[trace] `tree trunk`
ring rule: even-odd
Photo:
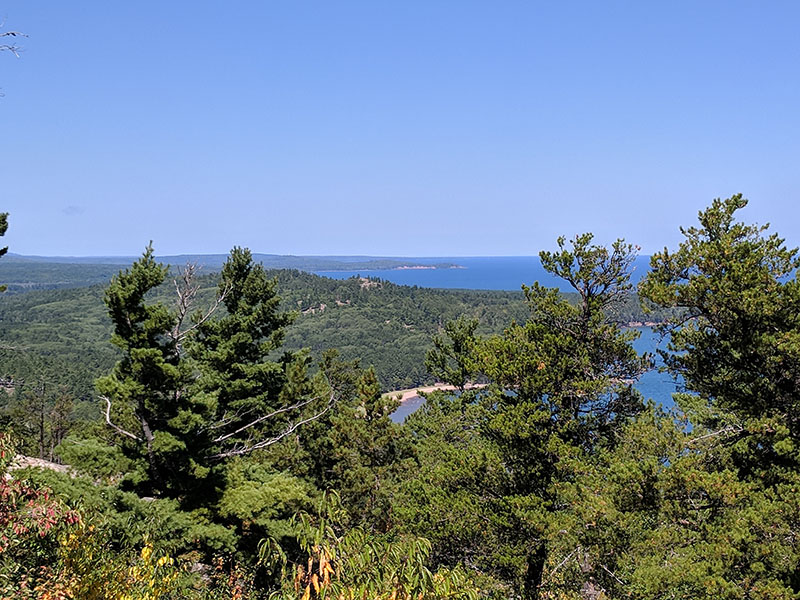
[[[533,552],[528,555],[527,562],[527,566],[523,589],[523,598],[526,600],[537,600],[539,596],[547,554],[546,541],[540,541]]]
[[[163,491],[161,474],[157,464],[153,448],[153,444],[154,436],[147,420],[142,416],[140,416],[140,420],[145,440],[147,457],[151,473],[151,481],[155,484],[150,492],[157,496],[156,491]]]

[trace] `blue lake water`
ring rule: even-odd
[[[538,256],[526,257],[436,257],[403,259],[420,264],[453,263],[463,268],[441,269],[408,269],[345,271],[318,271],[317,274],[338,279],[344,279],[355,276],[377,278],[402,285],[436,288],[497,290],[518,291],[522,284],[531,284],[536,281],[543,285],[571,291],[564,281],[546,272],[542,267]],[[642,376],[635,386],[646,399],[651,399],[667,407],[671,407],[673,403],[671,395],[676,391],[676,385],[670,375],[653,370]],[[639,353],[647,352],[656,355],[656,348],[665,348],[665,343],[656,332],[649,328],[640,328],[641,337],[633,343]],[[393,420],[400,422],[424,403],[423,398],[415,398],[403,404],[393,416]],[[632,282],[636,284],[649,269],[649,256],[639,256],[633,263]]]
[[[678,391],[676,381],[667,373],[660,373],[657,368],[644,374],[634,387],[647,399],[651,399],[665,407],[673,407],[672,394]],[[637,328],[641,333],[640,338],[632,344],[639,354],[646,352],[653,354],[656,360],[656,367],[662,366],[663,362],[656,353],[657,349],[665,350],[668,340],[662,339],[660,335],[651,328]]]
[[[667,373],[661,373],[656,369],[663,363],[656,353],[656,349],[665,349],[667,341],[651,328],[644,327],[636,329],[642,334],[633,344],[639,354],[646,352],[655,356],[657,368],[644,374],[634,386],[646,399],[650,399],[667,408],[673,406],[672,394],[678,391],[676,381]],[[401,405],[392,415],[392,420],[399,423],[404,421],[406,417],[420,408],[424,403],[424,399],[420,397],[415,397]]]
[[[408,269],[333,271],[315,271],[316,274],[337,279],[344,279],[355,276],[377,278],[402,285],[436,288],[499,290],[520,291],[522,283],[529,285],[536,281],[545,286],[558,287],[568,291],[562,280],[546,272],[542,267],[538,257],[440,257],[403,259],[419,264],[453,263],[463,268],[437,269]],[[636,283],[648,271],[649,257],[642,256],[637,258],[633,266],[632,282]]]

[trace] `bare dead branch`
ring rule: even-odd
[[[277,436],[254,443],[248,442],[241,446],[235,447],[230,450],[211,456],[212,459],[221,459],[248,454],[256,450],[263,449],[268,447],[280,441],[295,431],[303,425],[318,419],[328,412],[335,403],[335,397],[333,393],[324,409],[308,417],[290,425],[287,429]]]
[[[106,423],[119,433],[141,443],[143,440],[134,434],[123,429],[112,422],[110,414],[112,404],[110,399],[106,396],[100,396],[101,399],[105,400],[106,403],[105,418]]]
[[[212,441],[215,443],[220,443],[253,427],[277,415],[297,409],[307,405],[317,399],[317,397],[313,397],[306,400],[301,401],[293,405],[281,408],[265,415],[261,416],[247,424],[240,427],[234,431],[216,438]]]
[[[539,588],[544,588],[553,578],[556,572],[557,572],[578,552],[581,548],[579,547],[574,549],[570,552],[550,571],[545,579],[540,583]]]
[[[717,436],[731,434],[741,434],[744,430],[741,426],[737,425],[735,426],[729,425],[719,430],[694,438],[687,441],[687,446],[702,440]]]
[[[194,263],[188,263],[173,281],[176,292],[177,318],[171,334],[172,339],[180,346],[182,342],[187,336],[210,318],[218,309],[230,291],[229,284],[217,295],[214,302],[199,318],[193,325],[184,329],[183,324],[191,311],[200,288],[195,282],[198,266]]]
[[[230,285],[226,285],[220,294],[218,294],[212,306],[190,327],[182,332],[181,336],[184,337],[189,333],[207,321],[216,311],[223,302],[227,295],[230,293],[231,289]]]
[[[177,299],[176,297],[177,315],[175,325],[171,333],[172,339],[177,342],[180,340],[183,322],[190,311],[199,289],[198,285],[194,283],[194,279],[196,270],[196,264],[191,263],[187,263],[178,276],[173,281],[175,288]]]
[[[19,58],[19,53],[22,49],[21,47],[13,43],[9,44],[0,44],[0,51],[7,51],[12,53],[15,57]],[[1,33],[0,34],[0,38],[6,38],[29,37],[25,34],[17,31],[6,31]]]
[[[224,428],[240,419],[244,418],[247,415],[252,413],[256,409],[247,409],[249,410],[234,413],[234,414],[229,416],[225,416],[219,421],[210,425],[205,429],[211,431]]]
[[[615,579],[619,584],[626,585],[626,583],[621,579],[613,572],[604,565],[605,564],[600,563],[599,566]]]

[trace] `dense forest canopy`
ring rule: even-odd
[[[336,280],[292,270],[268,271],[268,277],[276,278],[283,309],[300,313],[293,327],[286,331],[286,347],[295,350],[308,347],[316,358],[327,348],[338,348],[344,356],[375,367],[384,390],[401,389],[434,382],[424,365],[424,357],[432,336],[447,322],[463,315],[478,318],[480,333],[499,333],[509,322],[525,320],[526,310],[521,292],[462,290],[438,290],[400,286],[388,282],[359,279]],[[79,400],[93,396],[93,379],[111,368],[116,355],[114,348],[107,343],[112,325],[102,301],[105,283],[64,289],[37,289],[5,296],[0,304],[1,375],[22,383],[44,378],[56,386],[64,386]],[[73,268],[92,277],[82,281],[90,284],[95,273],[107,280],[119,271],[119,266],[45,263],[47,270],[39,272],[44,287],[69,278]],[[622,322],[661,321],[667,311],[643,312],[636,297],[631,296],[614,308],[616,317]],[[218,276],[214,272],[197,276],[200,300],[211,303]],[[165,303],[174,303],[174,270],[154,294]]]
[[[246,249],[234,248],[219,274],[198,277],[190,268],[172,283],[169,269],[154,259],[152,248],[105,286],[27,292],[0,298],[6,394],[0,440],[0,509],[0,596],[24,598],[326,598],[439,599],[452,598],[597,599],[705,598],[774,600],[800,598],[800,290],[796,276],[800,258],[776,233],[736,220],[746,201],[740,195],[711,203],[677,248],[656,254],[636,296],[629,276],[635,248],[621,241],[603,248],[588,234],[557,240],[557,250],[540,254],[543,266],[573,289],[572,295],[534,284],[517,293],[428,290],[357,278],[339,282],[295,271],[267,271]],[[638,333],[625,322],[655,320],[671,340],[662,357],[667,369],[686,384],[672,411],[646,402],[632,385],[653,362],[630,345]],[[381,394],[388,387],[423,383],[428,377],[450,383],[459,391],[435,393],[402,425],[388,418],[398,402]],[[9,468],[17,451],[58,459],[71,471]]]

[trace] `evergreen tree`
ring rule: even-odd
[[[748,204],[740,194],[724,200],[716,199],[711,207],[699,214],[700,227],[681,229],[686,239],[674,253],[665,250],[652,256],[652,270],[640,285],[641,296],[659,305],[686,309],[690,318],[670,321],[664,328],[671,336],[668,351],[662,352],[667,366],[672,373],[683,378],[693,396],[682,396],[682,404],[696,423],[737,444],[738,464],[744,474],[775,481],[784,471],[796,471],[800,463],[800,288],[794,272],[800,265],[797,249],[788,249],[777,234],[765,235],[769,225],[755,226],[735,221],[735,212]],[[734,415],[734,421],[724,415]]]
[[[106,291],[105,298],[114,327],[111,342],[122,351],[123,357],[115,366],[112,373],[96,380],[96,388],[106,403],[105,421],[118,433],[124,436],[125,448],[129,455],[138,461],[139,471],[134,478],[140,490],[150,495],[171,494],[174,480],[181,477],[180,468],[183,462],[175,456],[185,451],[185,443],[175,422],[185,405],[185,393],[193,371],[180,354],[173,332],[176,322],[176,316],[161,302],[147,304],[147,294],[164,282],[168,269],[155,261],[151,244],[141,258],[114,278]]]
[[[198,323],[197,333],[188,347],[189,354],[195,361],[200,373],[197,390],[211,399],[209,419],[215,433],[208,435],[210,458],[218,460],[247,454],[270,446],[297,430],[301,424],[317,418],[329,409],[334,397],[330,394],[313,395],[313,384],[308,376],[309,356],[304,352],[279,352],[284,337],[284,328],[293,321],[295,315],[280,311],[275,281],[268,278],[262,266],[253,262],[250,251],[236,247],[222,269],[219,296],[227,312],[223,316]]]
[[[797,249],[788,249],[776,234],[766,235],[767,227],[736,222],[734,214],[748,203],[740,194],[724,200],[717,199],[699,215],[700,226],[682,230],[686,239],[673,254],[666,249],[652,257],[652,271],[640,285],[640,295],[661,306],[684,308],[686,316],[663,326],[672,338],[664,357],[669,371],[684,378],[686,391],[675,398],[694,427],[682,447],[669,460],[670,467],[659,485],[659,495],[666,500],[659,511],[654,546],[631,561],[637,567],[631,575],[643,598],[667,589],[678,598],[796,598],[800,591],[800,549],[795,532],[800,530],[800,378],[800,292],[795,271],[800,265]]]
[[[336,350],[327,350],[324,355],[315,383],[321,390],[333,389],[337,400],[336,408],[298,433],[297,444],[291,444],[291,456],[283,459],[282,466],[306,477],[321,490],[336,490],[342,501],[342,508],[348,516],[348,524],[376,532],[385,532],[393,526],[392,501],[399,484],[414,471],[416,464],[412,438],[407,428],[393,422],[390,416],[399,405],[397,400],[381,393],[375,370],[362,368],[358,361],[343,361]]]
[[[285,353],[276,361],[269,356],[280,347],[283,328],[292,318],[279,310],[274,281],[269,280],[261,266],[253,264],[250,252],[235,247],[222,272],[217,305],[223,305],[227,313],[218,317],[211,311],[195,314],[193,324],[181,327],[196,291],[189,276],[179,290],[178,310],[171,310],[160,302],[147,304],[147,294],[165,280],[167,268],[156,263],[150,246],[141,259],[114,279],[105,296],[115,331],[111,341],[125,353],[110,375],[97,379],[96,387],[106,401],[106,422],[124,437],[131,458],[148,461],[138,476],[140,490],[155,495],[178,498],[187,508],[213,505],[225,478],[224,461],[269,447],[328,410],[333,397],[320,398],[310,394],[311,386],[306,373],[307,359],[304,354]]]
[[[476,319],[463,316],[455,320],[446,323],[443,330],[434,335],[432,340],[433,346],[427,353],[425,363],[427,370],[441,381],[445,381],[457,387],[463,391],[476,367],[470,361],[472,346],[475,340],[475,333],[480,321]]]
[[[613,442],[615,429],[642,410],[642,400],[631,384],[648,366],[647,358],[639,357],[630,344],[637,333],[622,330],[606,316],[606,310],[630,290],[629,276],[635,248],[618,240],[610,250],[591,244],[591,234],[576,236],[569,251],[564,238],[558,240],[559,252],[541,252],[544,269],[568,281],[581,298],[577,306],[564,299],[556,289],[546,289],[537,283],[524,289],[531,315],[525,325],[511,325],[503,335],[487,339],[481,348],[483,371],[493,383],[487,401],[495,407],[484,430],[497,445],[507,472],[506,489],[502,490],[505,534],[520,564],[523,593],[526,598],[537,598],[546,586],[544,575],[550,559],[548,545],[561,506],[560,487],[576,477],[573,461],[591,456],[595,450]]]
[[[484,478],[460,477],[474,490],[493,533],[483,537],[495,545],[491,549],[484,547],[478,560],[498,577],[509,582],[527,598],[537,598],[554,584],[545,574],[557,564],[550,550],[560,535],[558,527],[565,509],[564,489],[578,479],[583,463],[593,460],[599,451],[614,444],[617,431],[644,408],[640,397],[631,384],[649,365],[649,357],[639,357],[630,343],[638,333],[624,330],[608,316],[630,290],[630,268],[636,249],[618,240],[610,250],[592,244],[591,234],[575,237],[570,250],[564,237],[558,240],[559,252],[542,252],[540,256],[545,269],[569,282],[580,298],[576,304],[569,301],[556,289],[523,286],[530,316],[524,324],[512,323],[502,335],[474,339],[467,322],[450,328],[452,341],[438,344],[438,353],[447,360],[431,361],[453,384],[463,386],[466,367],[470,378],[484,377],[491,383],[485,390],[467,392],[457,402],[462,408],[451,412],[461,421],[468,415],[476,420],[466,431],[481,431],[482,443],[464,432],[462,443],[468,448],[481,452],[485,458],[468,461],[484,469]],[[587,563],[584,582],[602,578],[601,568]],[[464,472],[463,461],[448,470],[452,473]],[[468,409],[469,399],[483,406],[482,410]],[[431,458],[447,457],[449,453],[440,451]],[[458,503],[468,505],[474,501],[461,498]],[[435,466],[422,472],[436,474]],[[418,507],[406,512],[420,515]],[[455,348],[461,348],[460,356],[455,357]],[[452,547],[446,553],[458,554]],[[439,481],[450,487],[446,478]]]

